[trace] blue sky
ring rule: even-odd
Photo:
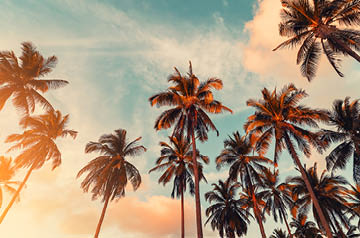
[[[346,77],[339,80],[323,58],[319,70],[318,77],[310,84],[300,76],[299,69],[295,64],[295,51],[287,50],[272,52],[273,48],[284,39],[278,36],[277,27],[279,20],[280,3],[269,0],[252,1],[248,0],[159,1],[135,1],[131,0],[109,1],[88,0],[18,1],[1,1],[0,26],[3,32],[0,42],[0,50],[13,50],[19,55],[21,41],[32,41],[45,56],[57,55],[60,63],[49,77],[67,79],[70,83],[67,87],[45,94],[55,107],[70,115],[71,121],[69,126],[80,132],[75,142],[70,139],[58,141],[64,157],[61,167],[51,173],[49,165],[35,172],[22,195],[22,199],[10,212],[2,227],[8,237],[20,238],[26,233],[28,238],[49,237],[60,238],[64,237],[77,238],[89,237],[93,232],[101,210],[101,201],[91,201],[90,195],[81,193],[79,180],[75,180],[76,172],[96,155],[85,155],[83,151],[86,143],[118,128],[126,128],[131,139],[143,135],[143,143],[148,149],[146,155],[132,159],[143,175],[144,185],[135,193],[129,191],[126,198],[112,204],[103,225],[101,237],[177,237],[179,230],[178,214],[179,202],[169,198],[171,186],[163,187],[157,184],[157,174],[148,175],[147,171],[152,167],[159,152],[158,142],[166,139],[167,131],[156,133],[153,127],[155,119],[163,109],[151,108],[147,100],[152,95],[167,88],[167,76],[172,73],[175,65],[184,74],[188,69],[188,60],[192,60],[194,72],[203,80],[216,76],[223,80],[225,88],[214,95],[235,113],[211,116],[220,131],[220,137],[211,132],[209,141],[198,146],[202,152],[210,157],[212,163],[206,168],[209,184],[201,187],[202,193],[211,189],[210,184],[226,176],[226,170],[215,171],[214,160],[223,147],[223,139],[236,130],[242,131],[242,124],[252,111],[246,108],[245,103],[248,98],[258,98],[263,87],[274,88],[292,82],[308,91],[310,97],[305,102],[314,107],[329,107],[334,99],[349,96],[356,99],[358,95],[360,69],[352,60],[344,60],[343,67]],[[7,119],[18,116],[9,102],[0,114],[2,123],[1,140],[8,134],[18,131],[16,120]],[[188,236],[192,237],[194,233],[193,200],[188,196],[187,209]],[[292,163],[287,154],[283,154],[280,165],[283,177],[293,174]],[[247,237],[259,237],[259,232],[256,222],[252,221]],[[274,225],[269,217],[265,228],[269,236]],[[322,156],[314,154],[310,163],[317,161],[323,166]],[[217,237],[217,233],[206,227],[206,237]],[[162,220],[156,209],[168,215],[168,219]],[[7,145],[0,145],[1,153],[5,153]],[[20,224],[24,224],[23,229],[16,229]],[[208,206],[203,202],[203,210]],[[24,175],[20,172],[19,179]]]

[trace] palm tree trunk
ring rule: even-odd
[[[253,202],[253,207],[254,213],[260,228],[260,233],[261,231],[262,238],[266,238],[265,230],[263,225],[261,215],[260,217],[260,212],[257,205],[257,202],[255,194],[255,190],[252,183],[250,172],[248,166],[246,166],[247,174],[247,175],[249,178],[249,186]]]
[[[353,153],[353,178],[357,185],[358,184],[359,186],[360,182],[360,150],[358,146],[358,143],[360,143],[356,140],[354,140],[354,145],[355,149]]]
[[[294,237],[293,236],[290,229],[287,219],[283,211],[281,210],[280,209],[280,213],[282,216],[286,225],[290,238]]]
[[[183,191],[184,193],[183,188],[183,181],[181,181],[180,190],[181,188],[180,192],[181,196],[181,238],[184,238],[185,236],[185,232],[184,215],[184,196]]]
[[[197,233],[197,238],[203,238],[202,226],[201,215],[200,195],[199,180],[199,173],[197,164],[196,153],[195,135],[194,130],[194,124],[192,130],[191,134],[192,138],[193,156],[194,175],[195,183],[195,193],[196,213]]]
[[[19,186],[12,198],[8,205],[4,210],[0,217],[0,224],[2,223],[9,210],[12,206],[18,197],[20,193],[30,176],[30,175],[35,167],[35,165],[32,165],[28,171],[24,179],[20,185]]]
[[[290,139],[286,133],[285,135],[285,139],[288,146],[289,152],[292,157],[295,161],[297,166],[299,169],[306,186],[306,187],[310,194],[310,196],[312,200],[316,210],[319,216],[321,223],[325,229],[327,237],[332,238],[333,237],[328,223],[325,218],[324,214],[320,206],[317,198],[308,179],[307,175],[302,165],[290,140]]]
[[[260,212],[258,208],[256,199],[255,194],[256,193],[252,192],[253,202],[254,208],[253,206],[255,216],[258,222],[260,230],[262,237],[262,238],[266,238],[265,230],[263,224],[262,219],[260,215]]]
[[[110,199],[110,194],[106,199],[104,204],[100,218],[98,223],[94,237],[94,238],[98,238],[98,237],[100,230],[105,214],[108,204],[108,203]]]

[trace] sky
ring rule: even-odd
[[[60,61],[48,78],[69,80],[70,84],[63,88],[46,93],[47,99],[64,114],[70,114],[69,128],[79,131],[76,141],[70,138],[58,140],[58,145],[62,153],[62,165],[52,171],[50,164],[34,171],[21,195],[21,201],[15,204],[0,227],[0,233],[9,238],[37,238],[41,237],[64,238],[85,238],[93,235],[101,212],[102,204],[100,200],[91,201],[91,194],[83,193],[80,187],[81,179],[76,179],[77,172],[97,155],[83,153],[87,142],[96,140],[103,134],[108,134],[119,128],[127,129],[130,140],[142,136],[142,143],[148,150],[144,155],[130,159],[142,174],[143,183],[135,193],[129,186],[125,198],[110,203],[100,234],[102,238],[118,237],[165,238],[179,237],[180,228],[180,200],[170,199],[171,187],[157,184],[159,173],[148,174],[160,152],[159,141],[166,141],[169,131],[156,132],[153,127],[156,118],[163,109],[153,108],[149,105],[148,97],[168,87],[167,78],[175,66],[183,73],[187,72],[190,59],[195,73],[202,81],[214,76],[223,80],[224,86],[222,90],[215,93],[215,97],[233,110],[233,114],[226,113],[211,116],[221,135],[210,133],[208,141],[198,146],[201,152],[210,157],[211,163],[204,169],[209,184],[201,184],[201,196],[211,189],[211,184],[227,177],[226,169],[216,171],[214,160],[223,148],[223,140],[236,130],[243,134],[243,123],[253,111],[245,106],[248,98],[259,98],[261,89],[267,86],[270,90],[292,83],[308,92],[309,97],[303,102],[315,108],[330,108],[333,101],[349,96],[353,99],[358,98],[360,85],[360,67],[354,60],[344,59],[341,65],[346,78],[339,78],[322,57],[317,77],[310,83],[300,75],[299,67],[295,64],[296,50],[271,51],[285,39],[278,35],[280,2],[272,0],[205,0],[191,1],[159,0],[155,1],[125,0],[102,1],[90,0],[54,0],[50,1],[34,0],[1,0],[0,26],[2,33],[0,40],[0,50],[13,50],[18,56],[21,51],[21,42],[32,41],[44,56],[56,55]],[[21,131],[17,124],[20,117],[9,101],[0,113],[0,141],[4,141],[7,135]],[[187,194],[185,208],[187,237],[195,237],[194,200]],[[279,166],[282,178],[296,173],[290,156],[283,152]],[[310,165],[316,162],[324,169],[324,155],[313,154],[312,158],[302,160]],[[260,237],[256,222],[252,220],[247,237]],[[268,236],[276,226],[286,228],[281,224],[274,224],[268,216],[265,228]],[[1,142],[0,154],[15,156],[6,152],[10,145]],[[205,237],[217,237],[217,232],[206,226]],[[20,171],[15,179],[22,180],[25,171]],[[203,198],[202,205],[203,213],[208,205]],[[348,168],[343,174],[351,179]]]

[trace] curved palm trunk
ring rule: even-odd
[[[195,135],[194,132],[194,126],[193,126],[191,135],[192,137],[193,157],[194,174],[195,182],[195,193],[196,213],[197,233],[197,238],[203,238],[202,226],[201,215],[200,195],[199,180],[199,173],[197,164],[196,153]]]
[[[20,185],[19,186],[12,198],[8,205],[4,210],[0,217],[0,224],[2,223],[9,210],[12,206],[18,197],[20,193],[30,176],[35,166],[31,166],[26,175],[24,179]]]
[[[353,156],[353,178],[356,183],[356,184],[360,184],[360,150],[358,146],[358,144],[359,142],[355,140],[354,143],[355,151],[354,149]]]
[[[291,142],[290,139],[287,134],[285,134],[285,138],[290,154],[295,161],[297,166],[299,169],[301,173],[303,179],[305,183],[306,187],[309,192],[315,208],[319,216],[321,223],[325,229],[326,234],[328,238],[333,238],[328,222],[326,220],[323,212],[316,197],[312,187],[309,181],[306,173],[299,159]]]
[[[94,238],[98,238],[98,237],[101,227],[105,214],[108,204],[109,200],[110,200],[110,196],[108,196],[104,204],[100,218],[98,223],[94,237]]]
[[[183,181],[181,181],[180,193],[181,195],[181,238],[184,238],[185,236],[185,232],[184,215],[184,203],[183,186]]]

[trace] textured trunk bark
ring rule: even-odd
[[[20,185],[19,186],[12,198],[8,205],[3,212],[0,217],[0,224],[2,223],[9,210],[12,206],[16,200],[24,186],[29,178],[29,177],[32,172],[34,168],[34,166],[32,166],[28,171],[24,179]]]
[[[353,154],[353,178],[356,183],[356,184],[360,185],[360,151],[359,147],[357,143],[360,143],[356,140],[354,140],[354,146],[355,148]]]
[[[103,223],[103,221],[105,214],[108,204],[109,200],[110,200],[110,196],[109,195],[106,199],[105,203],[104,204],[100,218],[98,223],[94,237],[94,238],[98,238],[102,223]]]
[[[289,151],[301,173],[303,179],[305,183],[306,187],[309,192],[315,208],[319,216],[320,220],[322,224],[325,229],[327,237],[329,238],[333,238],[329,225],[325,218],[324,214],[315,195],[307,176],[306,172],[301,164],[301,163],[297,155],[288,135],[285,135],[285,140],[286,140],[289,147]]]
[[[181,238],[184,238],[185,236],[185,231],[184,216],[184,201],[183,186],[183,181],[181,181],[181,186],[180,190],[181,196]]]
[[[203,238],[202,226],[201,215],[200,195],[199,180],[199,176],[196,155],[196,146],[195,141],[194,126],[193,126],[191,135],[192,139],[193,155],[193,163],[194,169],[195,189],[195,193],[196,213],[197,233],[197,237],[199,238]]]

